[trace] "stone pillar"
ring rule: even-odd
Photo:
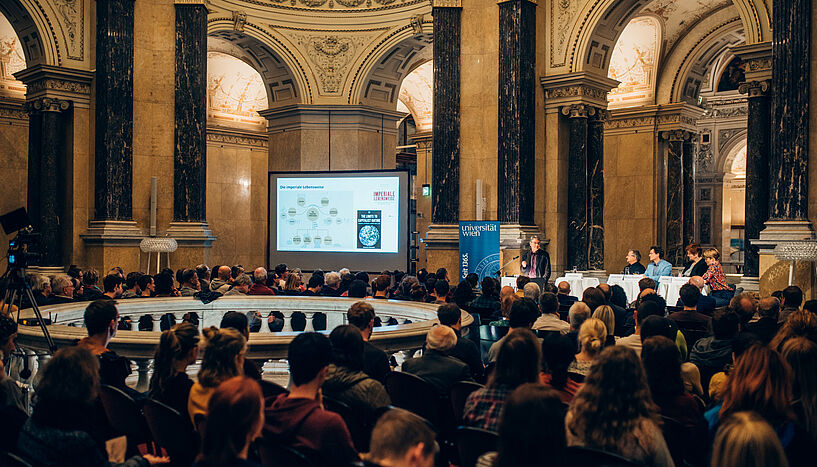
[[[457,224],[459,220],[460,91],[460,51],[461,3],[444,1],[433,1],[432,15],[434,19],[433,26],[434,41],[433,46],[433,129],[431,203],[432,215],[432,224]]]
[[[682,152],[682,211],[683,215],[682,222],[682,244],[684,247],[694,242],[695,233],[694,232],[694,205],[695,193],[694,182],[695,178],[694,169],[694,162],[696,150],[696,139],[692,137],[683,141]],[[682,259],[684,253],[682,251]]]
[[[461,110],[460,106],[461,92],[461,12],[462,4],[460,0],[432,0],[432,8],[434,41],[433,46],[433,115],[431,171],[431,223],[424,239],[427,262],[432,267],[444,267],[451,271],[458,271],[458,254],[460,198],[460,132]]]
[[[567,218],[568,222],[567,245],[567,269],[574,268],[582,271],[589,269],[589,236],[588,232],[589,220],[588,202],[589,198],[588,167],[588,117],[595,115],[596,108],[581,104],[575,104],[562,108],[562,113],[570,117],[568,165],[567,188],[568,192],[568,203]]]
[[[683,171],[683,155],[685,143],[689,137],[689,133],[681,130],[675,130],[662,133],[662,137],[666,142],[665,211],[665,253],[664,258],[674,266],[682,265],[684,257],[683,230],[684,202]]]
[[[536,30],[536,4],[525,0],[510,0],[499,3],[499,69],[498,120],[498,219],[501,223],[520,225],[532,225],[534,221],[534,150],[535,132],[534,128],[535,78],[534,73]]]
[[[177,255],[189,264],[207,262],[209,249],[215,239],[206,221],[206,164],[207,42],[207,9],[200,0],[177,0],[175,7],[175,105],[173,207],[173,219],[166,233],[178,241],[182,249]]]
[[[416,145],[416,152],[417,172],[415,178],[414,191],[416,194],[416,231],[421,235],[428,231],[431,220],[431,196],[423,194],[423,185],[431,185],[431,167],[432,135],[430,131],[423,131],[416,133],[410,137],[412,142]],[[426,244],[419,241],[417,255],[417,269],[426,268]]]
[[[588,168],[588,254],[589,270],[604,270],[604,181],[604,124],[607,114],[607,110],[597,109],[595,115],[588,119],[588,142],[587,146]]]
[[[41,234],[40,246],[41,257],[38,266],[59,266],[63,264],[61,229],[60,225],[65,209],[65,199],[63,195],[65,189],[67,124],[70,118],[71,101],[46,97],[26,101],[26,108],[29,114],[28,200],[28,213],[36,232]]]

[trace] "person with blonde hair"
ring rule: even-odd
[[[187,322],[183,322],[166,331],[162,332],[154,357],[154,370],[150,380],[149,397],[164,403],[173,408],[184,416],[188,415],[187,408],[190,391],[193,383],[186,373],[186,368],[196,361],[198,355],[199,333],[197,327]]]
[[[203,330],[204,341],[202,346],[203,356],[197,382],[191,388],[188,401],[188,410],[192,423],[197,426],[197,416],[206,416],[209,399],[218,385],[224,381],[236,376],[243,376],[243,370],[244,360],[247,348],[246,340],[240,332],[231,328],[218,329],[212,326]]]
[[[615,314],[612,308],[608,305],[600,305],[594,311],[592,317],[601,320],[605,325],[607,332],[607,336],[605,342],[605,346],[615,345],[615,338],[614,334],[615,330]]]
[[[711,467],[727,466],[734,467],[788,467],[788,462],[782,446],[773,428],[757,412],[735,412],[720,427],[715,438],[712,454]]]
[[[580,351],[568,367],[568,372],[583,377],[589,373],[591,365],[602,349],[607,338],[608,333],[604,322],[596,318],[588,318],[582,325],[579,331],[578,339]]]
[[[429,330],[426,340],[426,350],[420,358],[411,358],[404,361],[402,368],[404,372],[413,374],[422,378],[432,385],[442,395],[449,395],[452,385],[458,381],[473,381],[468,364],[446,354],[455,346],[457,339],[456,334],[452,328],[442,325],[435,325]]]
[[[715,300],[715,307],[728,306],[736,290],[728,284],[720,262],[720,252],[715,248],[707,248],[703,254],[704,259],[708,267],[705,273],[701,276],[705,283],[710,286],[711,290],[710,296]]]

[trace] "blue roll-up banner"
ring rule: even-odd
[[[481,280],[487,276],[493,276],[500,267],[500,223],[496,221],[468,221],[459,223],[459,250],[460,280],[464,279],[469,273],[476,273]]]

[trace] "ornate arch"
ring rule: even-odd
[[[301,64],[302,60],[295,51],[288,48],[283,40],[268,30],[251,23],[242,23],[233,18],[211,16],[208,20],[208,36],[215,37],[231,42],[244,52],[240,58],[250,63],[261,75],[265,83],[270,107],[299,103],[311,103],[313,97],[312,88],[304,68]]]
[[[714,61],[727,49],[743,42],[743,25],[740,19],[731,11],[724,9],[708,17],[689,30],[665,58],[659,70],[658,84],[656,90],[656,104],[665,104],[673,102],[694,102],[697,98],[706,73]]]
[[[348,97],[348,104],[363,104],[395,110],[402,80],[415,68],[431,60],[431,51],[432,35],[430,30],[431,20],[413,25],[408,25],[391,31],[374,45],[355,65],[355,73],[351,81]]]
[[[6,16],[20,39],[26,61],[26,66],[42,65],[61,66],[62,58],[55,27],[59,24],[48,16],[42,5],[37,0],[0,0],[0,13]]]
[[[747,140],[748,131],[747,129],[743,129],[731,136],[719,151],[719,159],[716,163],[718,173],[727,173],[737,154],[735,149],[742,144],[745,144]]]
[[[747,44],[751,44],[769,41],[772,39],[771,24],[772,11],[770,2],[762,0],[732,0],[739,13],[743,26]]]

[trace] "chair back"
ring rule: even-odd
[[[316,467],[320,464],[312,462],[308,455],[295,448],[286,445],[265,434],[256,444],[258,454],[262,464],[265,466],[276,467]]]
[[[330,396],[323,395],[322,398],[324,409],[339,414],[344,421],[351,435],[355,447],[358,452],[369,452],[369,443],[373,424],[369,418],[368,414],[357,413],[347,404]]]
[[[675,321],[679,329],[683,334],[687,344],[687,348],[691,350],[692,348],[698,340],[710,336],[711,334],[704,323],[685,321]]]
[[[146,443],[153,443],[153,438],[140,408],[134,400],[123,391],[115,387],[103,384],[100,389],[99,396],[107,418],[114,431],[127,437],[129,453],[138,453],[136,446]]]
[[[185,420],[184,416],[174,409],[156,400],[147,399],[143,407],[143,413],[148,426],[154,438],[160,446],[166,450],[171,460],[171,465],[187,467],[193,462],[199,450],[199,437],[193,430],[189,420]]]
[[[457,448],[459,455],[459,467],[475,467],[478,458],[484,453],[497,450],[498,442],[499,438],[497,433],[479,428],[461,426],[457,428],[456,437]]]
[[[509,327],[501,326],[481,325],[479,328],[479,332],[480,340],[483,341],[495,342],[499,340],[507,334],[509,330]]]
[[[482,385],[477,383],[465,381],[458,381],[452,387],[450,396],[454,417],[455,424],[461,424],[464,411],[464,407],[467,397],[476,390],[485,387]]]
[[[262,379],[259,383],[261,387],[264,399],[270,398],[270,397],[274,398],[281,394],[290,392],[287,389],[275,383],[268,381]]]
[[[439,430],[442,422],[441,397],[432,385],[416,375],[404,372],[392,372],[387,375],[385,386],[394,406],[407,410],[426,419]]]
[[[613,453],[601,450],[584,447],[573,446],[565,448],[564,464],[573,467],[644,467],[643,464]]]
[[[33,465],[25,460],[21,457],[13,453],[9,452],[0,452],[0,465],[10,467],[33,467]]]

